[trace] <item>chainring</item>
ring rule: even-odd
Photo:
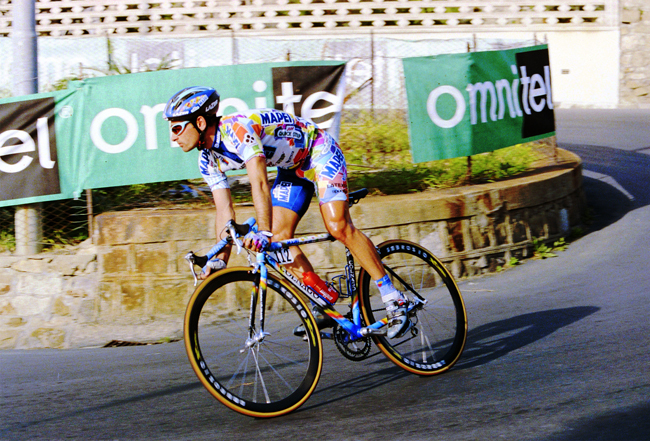
[[[333,337],[336,347],[343,356],[353,361],[361,361],[368,357],[371,347],[371,337],[367,336],[357,340],[351,341],[345,341],[349,334],[345,329],[337,324],[335,324],[333,328]]]

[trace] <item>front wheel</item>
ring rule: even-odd
[[[255,273],[249,268],[231,268],[215,273],[199,286],[192,296],[187,308],[184,324],[185,347],[193,369],[203,385],[216,399],[231,409],[246,415],[256,417],[270,417],[279,416],[293,411],[306,401],[315,388],[322,370],[322,344],[315,320],[303,300],[287,284],[271,274],[268,274],[263,333],[260,327],[261,310],[256,288],[259,283],[259,273]],[[301,323],[307,331],[305,340],[295,336],[292,329]],[[226,313],[226,304],[231,306]],[[254,318],[249,317],[252,309]],[[240,308],[233,308],[233,303]]]
[[[378,250],[385,268],[395,287],[408,297],[415,305],[408,315],[414,326],[402,336],[391,339],[381,336],[373,336],[378,347],[389,359],[402,368],[410,372],[421,375],[434,375],[446,371],[457,362],[463,350],[467,335],[467,315],[461,294],[452,276],[444,265],[430,252],[417,244],[403,240],[390,240],[379,245]],[[386,318],[386,311],[377,287],[363,268],[359,273],[360,301],[361,310],[366,323],[371,324]]]

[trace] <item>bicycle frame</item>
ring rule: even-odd
[[[366,326],[362,326],[361,312],[358,300],[359,296],[354,259],[349,249],[345,246],[346,260],[345,270],[346,284],[346,297],[351,297],[351,304],[352,320],[348,319],[339,312],[328,302],[307,287],[266,252],[258,253],[257,264],[261,269],[262,276],[259,289],[266,289],[267,265],[271,266],[295,287],[314,303],[321,307],[324,312],[349,333],[342,342],[347,343],[372,335],[385,335],[387,331],[383,327],[387,325],[388,317]],[[268,251],[275,251],[293,246],[337,240],[327,232],[319,235],[288,239],[283,241],[271,243]],[[406,282],[400,278],[398,274],[389,267],[383,266],[387,271],[403,284],[414,297],[408,308],[407,313],[410,313],[413,309],[421,307],[428,302]],[[332,338],[330,334],[321,331],[321,336]],[[339,280],[339,295],[342,293]]]
[[[352,320],[348,319],[339,312],[332,305],[306,286],[267,253],[258,253],[257,262],[261,275],[260,279],[259,290],[266,289],[267,265],[269,265],[282,275],[285,279],[314,303],[320,306],[322,310],[348,332],[350,341],[354,341],[372,334],[386,334],[380,329],[388,323],[386,317],[380,321],[364,327],[361,320],[361,313],[358,300],[359,293],[357,287],[354,259],[348,248],[345,248],[346,256],[345,274],[346,280],[346,297],[351,297]],[[269,251],[274,251],[292,246],[332,241],[337,240],[327,232],[319,235],[289,239],[271,244]],[[331,338],[329,334],[321,332],[321,335]],[[339,280],[339,292],[341,290]]]
[[[259,277],[251,294],[251,300],[249,322],[249,341],[246,343],[252,345],[264,339],[264,312],[266,304],[266,291],[269,266],[274,269],[295,288],[320,308],[348,333],[344,342],[353,341],[372,335],[385,335],[386,331],[382,328],[387,325],[388,318],[383,319],[367,326],[363,326],[359,304],[359,297],[354,260],[349,248],[345,247],[346,257],[345,274],[337,277],[346,277],[346,293],[343,297],[351,297],[352,321],[347,318],[339,312],[329,303],[318,295],[287,270],[266,251],[258,253],[254,264],[249,260],[255,271],[259,273]],[[277,242],[272,242],[268,250],[270,252],[277,251],[294,246],[337,240],[330,234],[325,233],[317,235],[300,237]],[[222,240],[210,249],[205,258],[206,262],[219,253],[224,247],[233,242],[237,245],[238,253],[243,249],[236,233],[234,225],[229,223],[230,237]],[[195,260],[200,258],[190,251],[185,257],[189,263],[196,285],[198,280],[193,264],[203,266],[205,262],[201,264]],[[255,327],[255,310],[260,302],[259,329],[258,335],[253,335]],[[243,224],[255,229],[255,219],[251,218]],[[333,338],[329,333],[321,332],[322,337]],[[339,279],[339,292],[341,287]]]

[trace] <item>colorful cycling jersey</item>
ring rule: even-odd
[[[211,189],[230,188],[224,172],[245,168],[247,161],[258,156],[265,156],[267,166],[289,169],[299,167],[310,155],[313,142],[319,134],[319,128],[309,121],[275,109],[259,109],[222,117],[212,147],[203,149],[199,156],[199,170]]]

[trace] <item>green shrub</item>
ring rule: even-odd
[[[408,128],[405,120],[394,114],[385,115],[380,117],[383,122],[379,122],[366,112],[361,115],[342,124],[339,139],[341,147],[346,157],[346,162],[350,165],[361,165],[365,167],[372,167],[383,168],[410,164],[410,150]]]
[[[0,252],[7,251],[13,251],[15,248],[15,236],[11,233],[7,231],[0,231]]]
[[[397,112],[377,114],[374,118],[368,113],[362,113],[354,118],[350,118],[342,125],[340,133],[340,145],[345,155],[349,170],[351,189],[367,187],[377,194],[396,194],[490,182],[507,179],[527,171],[540,156],[531,145],[525,144],[497,150],[493,152],[471,156],[471,175],[468,181],[468,158],[463,157],[416,164],[412,163],[406,119]]]

